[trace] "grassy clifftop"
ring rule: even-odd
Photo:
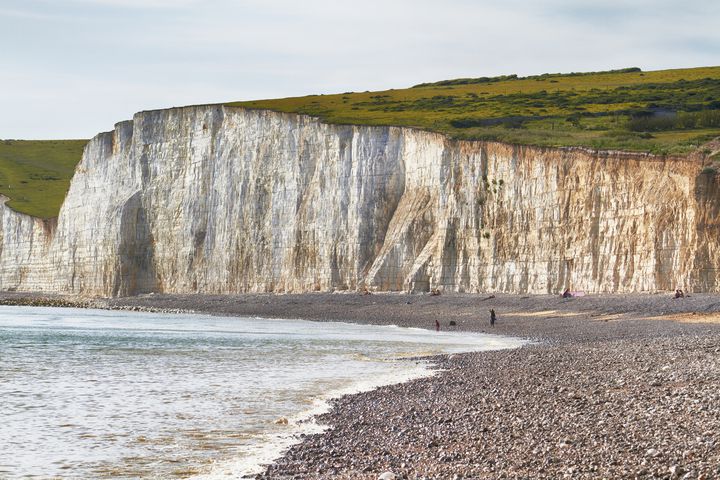
[[[87,141],[82,140],[23,141],[19,140],[0,140],[0,193],[10,198],[8,205],[17,211],[41,218],[49,218],[57,216],[76,166],[81,158],[83,149]]]
[[[539,75],[521,78],[510,76],[460,79],[421,84],[411,88],[372,92],[335,94],[231,103],[227,105],[306,114],[318,117],[328,123],[409,126],[440,132],[459,139],[496,140],[510,143],[549,146],[584,146],[601,149],[615,149],[658,153],[683,154],[712,138],[720,135],[720,66],[645,72],[635,68],[603,72]]]
[[[411,88],[375,92],[349,93],[230,103],[226,105],[312,115],[328,123],[407,126],[440,132],[459,139],[495,140],[510,143],[549,146],[574,146],[674,154],[683,154],[720,135],[720,66],[645,72],[635,68],[604,72],[538,75],[522,78],[513,75],[449,80],[417,85]],[[0,140],[0,193],[12,198],[7,204],[15,210],[41,218],[57,216],[75,168],[81,157],[86,140],[44,141]]]

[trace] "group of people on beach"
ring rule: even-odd
[[[495,324],[497,317],[494,309],[490,309],[490,326],[494,328]],[[435,318],[435,327],[437,332],[441,331],[440,330],[440,325],[439,321]],[[455,324],[451,321],[451,325]]]
[[[490,309],[490,327],[494,328],[497,318],[496,314],[494,309]],[[688,294],[684,293],[682,289],[678,288],[675,292],[674,298],[684,298],[688,296]],[[570,298],[574,296],[572,292],[568,289],[566,289],[561,296],[564,298]],[[436,318],[435,325],[436,331],[440,332],[440,323]],[[584,292],[580,292],[581,296]],[[488,298],[494,298],[494,294],[493,296]],[[451,323],[454,324],[454,322]]]

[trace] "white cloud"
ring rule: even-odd
[[[203,3],[198,0],[65,0],[66,3],[77,4],[94,7],[111,7],[133,9],[148,9],[169,8],[173,9],[180,8],[185,8],[194,5],[200,5]]]
[[[31,9],[14,8],[0,8],[0,21],[5,21],[9,18],[34,21],[63,20],[77,20],[76,16],[65,15],[61,13],[43,13],[43,12]],[[1,20],[4,16],[6,20]]]

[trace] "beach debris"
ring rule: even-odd
[[[457,323],[454,321],[450,321],[448,325],[451,326],[457,326]]]
[[[287,418],[285,417],[281,417],[274,421],[274,423],[277,425],[288,425],[289,422]]]
[[[437,296],[441,295],[441,291],[437,288],[435,288],[431,290],[430,293],[431,296]]]

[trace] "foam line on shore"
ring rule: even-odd
[[[317,422],[317,417],[332,410],[332,401],[342,397],[371,391],[384,386],[401,384],[418,379],[437,375],[441,370],[436,369],[432,357],[438,354],[430,353],[416,354],[407,357],[399,356],[387,359],[392,363],[408,365],[410,361],[415,362],[411,368],[391,371],[375,379],[359,381],[345,387],[339,388],[313,399],[311,408],[287,418],[287,430],[282,432],[262,434],[259,442],[242,449],[238,458],[226,461],[221,461],[214,465],[210,472],[191,477],[194,480],[213,480],[231,478],[249,478],[264,471],[267,466],[277,460],[292,446],[302,442],[303,436],[322,433],[330,427]],[[482,351],[518,348],[531,342],[511,337],[501,337],[493,335],[470,334],[472,339],[479,340],[475,346],[480,348],[473,348],[470,342],[460,344],[462,351]],[[379,328],[414,330],[427,336],[429,331],[419,328],[406,328],[388,324]],[[457,332],[441,332],[441,338],[457,339]],[[463,353],[458,349],[448,348],[446,354]],[[491,341],[492,337],[503,338],[505,343]],[[347,322],[332,322],[356,326]],[[447,347],[453,346],[448,342]]]
[[[264,471],[267,465],[278,459],[292,446],[299,443],[303,440],[302,436],[322,433],[330,427],[317,422],[317,417],[330,411],[332,407],[332,401],[341,397],[370,391],[380,387],[408,382],[417,379],[436,375],[438,371],[430,368],[430,361],[415,361],[415,367],[409,370],[401,372],[391,372],[372,381],[366,381],[355,383],[349,386],[334,390],[313,400],[313,405],[309,409],[287,418],[287,430],[281,433],[260,435],[262,440],[243,449],[241,457],[232,460],[219,462],[215,464],[210,472],[191,477],[194,480],[212,480],[232,478],[249,478]]]

